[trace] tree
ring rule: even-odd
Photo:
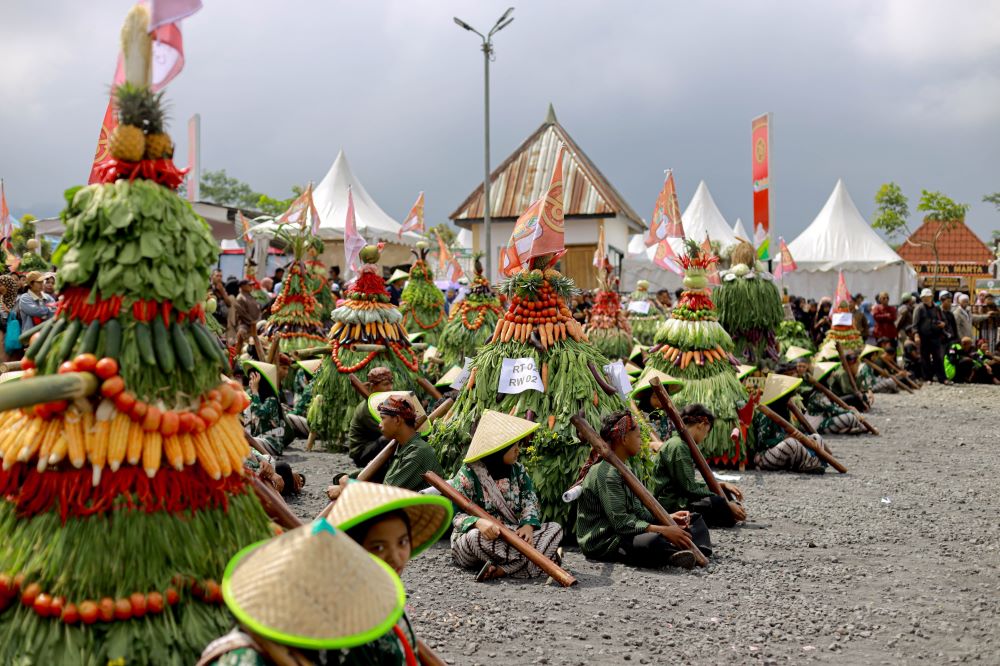
[[[908,200],[898,185],[894,182],[882,184],[875,197],[877,208],[876,215],[872,223],[873,228],[883,230],[891,238],[895,237],[902,231],[906,231],[907,235],[910,235],[907,222],[909,215]]]
[[[35,237],[36,229],[34,222],[37,218],[33,215],[29,214],[24,214],[20,220],[20,226],[14,229],[11,235],[11,245],[15,254],[23,257],[28,250],[27,246],[27,242]],[[50,260],[52,252],[51,244],[42,237],[39,241],[38,253],[47,262]]]
[[[224,168],[216,171],[207,171],[203,173],[199,185],[199,194],[203,199],[217,204],[247,209],[254,209],[263,195],[255,191],[246,183],[235,178],[228,177]]]
[[[292,197],[285,199],[277,199],[261,193],[256,204],[255,209],[265,214],[276,217],[287,211],[296,198],[302,194],[304,188],[298,185],[292,186]]]
[[[996,192],[983,197],[983,202],[992,203],[999,212],[1000,210],[1000,192]],[[1000,230],[993,230],[991,241],[999,253],[1000,251]]]

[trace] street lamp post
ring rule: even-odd
[[[459,26],[480,36],[482,40],[482,49],[484,56],[484,198],[483,204],[485,244],[486,274],[491,281],[493,277],[493,251],[491,235],[490,178],[490,151],[489,92],[489,64],[493,54],[492,36],[511,23],[514,19],[510,16],[515,8],[511,7],[498,19],[491,30],[485,36],[467,23],[456,17],[453,21]]]

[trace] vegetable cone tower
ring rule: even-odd
[[[306,262],[306,283],[315,297],[318,307],[317,315],[320,320],[328,322],[331,314],[336,305],[331,288],[326,265],[315,257],[315,252],[310,252],[314,256]]]
[[[740,242],[733,250],[731,256],[732,269],[724,273],[722,284],[714,293],[719,322],[732,337],[735,345],[735,355],[744,363],[761,367],[771,367],[780,359],[775,333],[784,318],[780,294],[772,276],[757,264],[753,246],[746,242]]]
[[[406,329],[411,333],[424,332],[423,341],[432,345],[436,345],[445,320],[444,295],[433,282],[433,273],[427,261],[428,247],[426,242],[420,240],[414,253],[416,259],[411,268],[408,281],[400,296],[400,309]]]
[[[474,263],[475,275],[468,295],[462,301],[452,306],[448,321],[443,330],[438,345],[446,367],[454,365],[463,365],[465,357],[474,357],[480,348],[487,343],[495,330],[498,319],[503,313],[499,300],[489,281],[483,274],[483,268],[480,257],[476,256]]]
[[[851,309],[851,303],[852,299],[842,272],[839,276],[837,288],[834,299],[834,307],[831,313],[831,327],[820,346],[820,356],[826,358],[835,358],[838,354],[835,346],[839,343],[843,350],[859,352],[864,348],[865,344],[858,329],[854,325],[854,314]]]
[[[595,298],[595,302],[589,313],[585,330],[590,340],[601,353],[612,359],[626,359],[633,345],[632,330],[625,313],[622,309],[619,295],[616,290],[619,281],[606,255],[597,269],[598,292]]]
[[[248,400],[239,386],[220,379],[226,357],[204,328],[201,305],[217,250],[207,225],[173,190],[178,172],[156,143],[171,146],[164,134],[149,134],[161,112],[158,97],[148,92],[148,78],[131,78],[117,90],[120,141],[112,140],[111,158],[99,165],[102,182],[66,192],[65,237],[55,257],[62,300],[55,317],[34,336],[26,355],[27,378],[5,385],[0,404],[13,405],[48,402],[0,412],[0,664],[193,664],[207,641],[232,625],[217,586],[229,558],[242,548],[269,535],[267,519],[242,474],[247,448],[238,416]],[[138,5],[129,15],[123,32],[126,72],[149,70],[148,10]],[[135,152],[121,152],[124,139]]]
[[[718,259],[705,253],[693,241],[687,240],[687,254],[680,260],[686,271],[684,282],[686,288],[671,315],[657,334],[656,341],[661,347],[649,355],[648,364],[683,381],[683,386],[674,398],[679,408],[692,403],[701,403],[710,408],[716,416],[716,422],[708,437],[700,446],[709,462],[720,464],[738,464],[746,460],[746,451],[741,442],[734,444],[729,435],[738,422],[737,406],[748,397],[736,374],[737,361],[731,354],[733,342],[716,318],[715,309],[707,289],[706,272]]]
[[[379,248],[370,245],[362,249],[359,256],[363,263],[358,277],[347,290],[345,303],[332,312],[333,324],[328,335],[332,353],[323,361],[314,384],[314,396],[308,412],[309,427],[322,440],[335,447],[339,446],[346,436],[353,411],[359,400],[349,380],[349,373],[360,373],[368,367],[384,366],[393,371],[395,390],[410,390],[414,388],[412,374],[419,371],[420,355],[411,348],[399,310],[392,305],[377,263],[380,257]]]
[[[659,304],[649,292],[649,283],[645,280],[639,280],[636,285],[636,289],[630,296],[631,305],[627,315],[635,341],[644,346],[649,346],[653,344],[656,332],[666,318]],[[645,303],[649,305],[632,306],[631,304],[644,304]],[[642,309],[647,309],[643,313]]]

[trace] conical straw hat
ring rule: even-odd
[[[236,619],[253,632],[278,643],[308,649],[331,649],[350,648],[370,642],[390,631],[403,613],[406,597],[402,583],[388,564],[366,552],[345,534],[322,518],[277,537],[249,546],[236,554],[227,566],[222,585],[223,598]]]
[[[314,376],[322,363],[322,359],[310,359],[308,360],[301,360],[297,362],[297,365],[305,371],[309,376]]]
[[[792,345],[787,348],[784,355],[785,360],[790,361],[794,361],[800,358],[805,358],[810,357],[815,353],[799,346]]]
[[[839,361],[821,361],[823,362],[818,362],[813,365],[812,372],[813,378],[817,381],[822,381],[824,378],[841,365]]]
[[[391,274],[390,278],[386,282],[387,284],[391,284],[399,280],[409,278],[409,273],[406,272],[399,269],[397,269]]]
[[[424,331],[415,331],[417,332],[409,333],[407,336],[411,343],[419,341],[424,335]]]
[[[744,379],[756,370],[756,366],[750,365],[739,365],[737,369],[737,376],[738,380],[742,381]]]
[[[449,386],[455,382],[462,372],[462,368],[458,366],[453,366],[443,375],[434,384],[439,387],[444,386]]]
[[[278,367],[272,364],[253,360],[244,360],[244,366],[248,366],[259,373],[268,383],[274,391],[276,397],[281,395],[278,385]]]
[[[641,354],[644,348],[638,344],[634,344],[631,350],[628,359],[632,359]]]
[[[870,344],[866,344],[860,353],[858,358],[864,358],[872,354],[876,354],[880,355],[883,351],[880,347]]]
[[[628,375],[640,375],[643,369],[631,362],[627,362],[624,367]]]
[[[405,398],[414,408],[416,418],[418,419],[426,414],[418,399],[412,391],[388,391],[386,392],[379,392],[371,394],[368,400],[369,412],[378,423],[382,423],[382,417],[378,410],[379,406],[391,397],[395,396]],[[427,419],[418,430],[421,434],[425,434],[429,432],[431,428],[431,423]]]
[[[630,395],[633,399],[638,397],[641,393],[651,388],[651,381],[654,377],[660,380],[668,394],[672,394],[677,392],[683,387],[683,381],[675,378],[651,366],[647,366],[638,379]]]
[[[828,342],[821,347],[814,357],[818,360],[827,360],[840,358],[837,350],[835,342]]]
[[[768,405],[786,396],[796,390],[802,383],[802,379],[797,377],[790,376],[772,372],[768,376],[764,385],[763,392],[761,397],[760,404]]]
[[[463,463],[471,463],[508,447],[540,428],[540,424],[524,419],[492,410],[485,410],[480,420]]]
[[[453,514],[452,502],[441,496],[419,494],[399,487],[360,481],[350,481],[334,505],[329,517],[330,522],[345,531],[369,520],[399,509],[405,510],[410,522],[412,551],[411,556],[415,556],[435,543],[447,529]]]

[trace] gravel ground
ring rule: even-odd
[[[751,522],[748,527],[713,531],[715,557],[707,569],[654,571],[588,561],[576,549],[568,549],[564,565],[580,583],[566,590],[540,581],[475,583],[473,573],[454,567],[445,541],[412,562],[405,573],[410,615],[419,636],[450,664],[471,664],[774,663],[901,664],[922,660],[929,663],[1000,662],[1000,638],[996,633],[1000,603],[1000,500],[996,491],[1000,468],[995,410],[1000,392],[994,386],[946,387],[928,384],[914,395],[879,395],[870,419],[882,432],[882,437],[829,437],[836,457],[850,469],[846,476],[829,471],[823,476],[749,472],[741,479]],[[322,492],[333,470],[348,467],[346,456],[302,452],[299,444],[285,458],[309,477],[306,491],[292,506],[302,517],[313,517],[326,503]]]

